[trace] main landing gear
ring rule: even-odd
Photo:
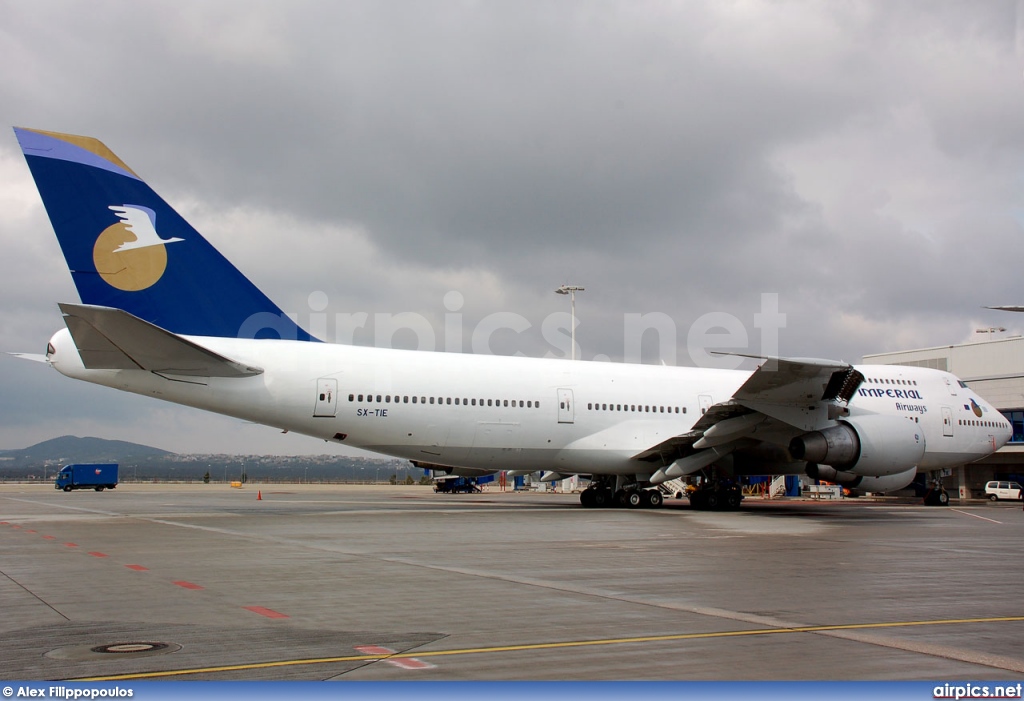
[[[713,483],[704,482],[698,489],[689,495],[691,507],[696,510],[738,510],[743,497],[742,492],[738,485],[731,483],[711,482]]]
[[[638,508],[660,508],[663,503],[663,496],[660,490],[655,487],[642,488],[635,483],[620,485],[615,485],[612,478],[597,478],[591,485],[581,493],[580,498],[581,505],[588,508],[604,508],[615,507]]]

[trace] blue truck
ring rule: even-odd
[[[78,489],[93,489],[97,491],[116,488],[118,481],[118,464],[73,464],[63,466],[56,476],[55,488],[68,492]]]

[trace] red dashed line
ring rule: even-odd
[[[75,543],[68,542],[68,543],[63,544],[67,547],[77,547],[79,546]]]
[[[44,539],[51,540],[55,540],[55,537],[50,535],[44,535],[42,536]]]
[[[26,529],[25,532],[28,533],[36,533],[36,531],[32,529]]]
[[[87,553],[91,556],[99,558],[104,558],[108,557],[108,555],[101,552],[91,551]]]
[[[128,564],[124,567],[137,571],[148,571],[148,568],[144,566],[136,564]]]
[[[192,590],[201,590],[205,587],[186,581],[175,581],[172,583],[180,587]]]
[[[266,617],[275,619],[288,618],[290,617],[285,614],[260,606],[246,606],[242,608]]]
[[[363,654],[370,655],[379,655],[384,658],[384,662],[403,669],[416,670],[434,668],[435,665],[415,658],[407,657],[389,657],[397,653],[395,650],[381,646],[371,645],[355,646],[356,650]]]
[[[20,525],[12,524],[12,528],[16,529],[20,529],[22,528]]]

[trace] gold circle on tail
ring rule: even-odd
[[[135,241],[136,237],[122,221],[110,226],[101,233],[94,244],[93,257],[97,271],[104,281],[115,288],[125,291],[139,291],[152,286],[161,278],[166,268],[167,256],[165,245],[154,245],[123,251],[115,250],[126,242]]]

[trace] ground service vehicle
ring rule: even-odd
[[[1011,481],[988,481],[985,486],[985,496],[992,501],[997,501],[1001,499],[1016,500],[1021,499],[1021,484]]]
[[[57,475],[55,482],[55,488],[68,492],[78,489],[92,489],[99,491],[116,488],[118,481],[118,464],[70,464],[61,468]]]

